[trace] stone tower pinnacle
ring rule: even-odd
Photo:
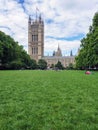
[[[73,53],[71,49],[70,54],[70,56],[73,56]]]
[[[61,50],[59,46],[59,45],[58,43],[58,48],[56,54],[56,56],[62,56],[62,54]]]

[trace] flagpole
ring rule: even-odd
[[[38,17],[37,13],[39,10],[36,6],[36,22]]]
[[[37,20],[37,7],[36,9],[36,22]]]

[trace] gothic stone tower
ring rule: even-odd
[[[30,17],[29,16],[28,25],[28,53],[32,59],[35,59],[37,61],[43,57],[44,53],[44,23],[41,17],[41,14],[37,19],[37,16],[35,20],[30,19],[32,18]]]

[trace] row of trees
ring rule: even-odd
[[[98,12],[96,13],[95,13],[92,24],[93,25],[89,27],[89,31],[86,36],[86,37],[81,40],[81,43],[79,55],[76,57],[76,67],[80,69],[94,68],[98,68]]]
[[[74,67],[76,66],[71,63],[69,64],[70,65],[65,68],[59,60],[57,63],[57,64],[54,65],[53,63],[50,68],[54,69],[58,69],[62,70],[67,69],[65,70],[70,70],[77,69]]]
[[[64,67],[60,61],[58,61],[57,64],[54,65],[53,63],[50,68],[54,69],[58,69],[63,70],[64,68]]]

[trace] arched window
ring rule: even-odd
[[[38,35],[32,35],[32,41],[38,41]]]

